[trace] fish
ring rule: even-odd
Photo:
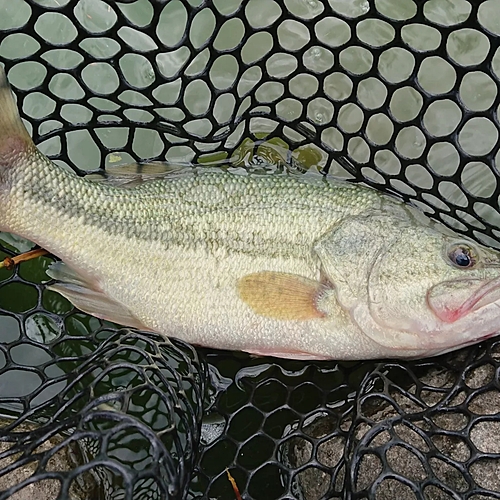
[[[197,167],[162,170],[157,164],[143,165],[140,173],[124,167],[121,173],[110,171],[107,179],[98,180],[77,175],[52,162],[37,149],[22,122],[4,71],[0,70],[0,229],[29,239],[59,258],[46,272],[56,281],[48,285],[82,311],[117,324],[181,339],[191,344],[213,348],[244,351],[257,355],[307,360],[346,360],[429,357],[457,349],[496,335],[500,327],[500,253],[454,232],[399,199],[362,185],[291,173],[260,175],[239,169]]]

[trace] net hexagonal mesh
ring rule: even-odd
[[[81,175],[116,164],[153,159],[195,163],[231,162],[249,166],[311,169],[395,193],[449,226],[497,248],[500,234],[498,150],[500,55],[500,2],[455,0],[142,0],[117,2],[97,0],[0,0],[0,54],[24,119],[41,151]],[[266,499],[378,498],[459,499],[500,498],[499,342],[494,340],[441,358],[415,362],[311,363],[251,357],[243,354],[201,350],[153,335],[123,330],[74,310],[66,300],[47,290],[45,270],[52,259],[45,256],[11,271],[0,270],[0,302],[0,407],[3,417],[0,438],[0,498],[92,498],[115,499],[236,498],[225,469],[229,469],[243,498]],[[32,248],[29,242],[4,233],[1,237],[2,257]]]

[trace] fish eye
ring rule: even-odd
[[[472,247],[462,244],[452,246],[448,253],[448,257],[454,266],[464,269],[473,267],[477,261]]]

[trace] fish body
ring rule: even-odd
[[[175,175],[165,175],[128,187],[81,178],[51,162],[36,149],[21,122],[4,74],[0,72],[0,229],[27,237],[63,260],[51,267],[50,275],[59,281],[51,286],[83,311],[118,323],[179,338],[198,345],[299,359],[356,359],[434,355],[493,335],[500,325],[498,310],[500,270],[498,253],[432,224],[415,210],[372,189],[294,175],[246,175],[206,169],[187,169]],[[462,265],[468,257],[472,265]]]

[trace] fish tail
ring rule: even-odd
[[[34,146],[33,142],[24,125],[20,117],[19,112],[4,70],[0,65],[0,170],[12,166],[25,157],[25,153],[30,151]]]

